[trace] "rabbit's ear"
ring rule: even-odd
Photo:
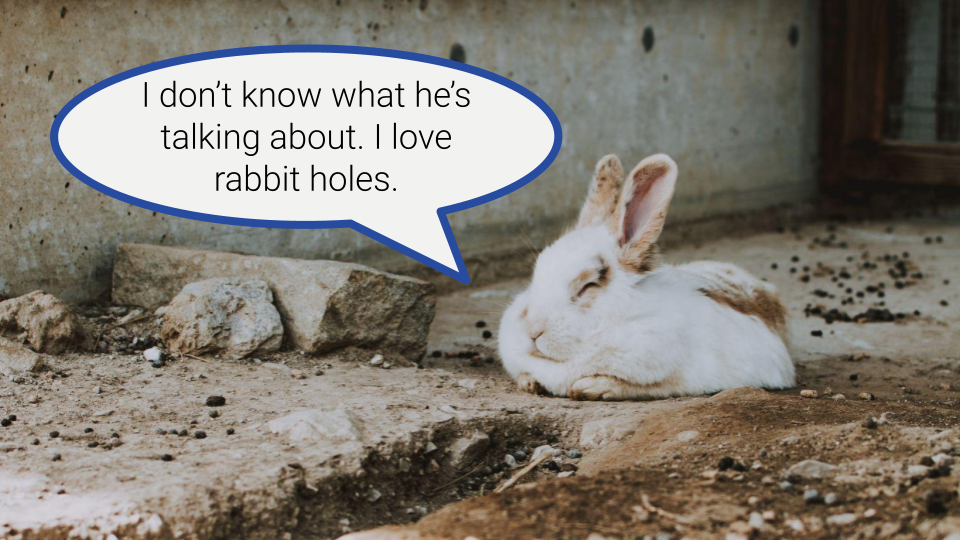
[[[648,255],[653,252],[654,244],[661,234],[670,201],[673,195],[678,172],[677,164],[665,154],[656,154],[641,161],[627,179],[620,202],[622,218],[619,230],[619,240],[621,247],[621,264],[637,271],[644,271]]]
[[[622,188],[623,178],[623,171],[621,163],[616,155],[609,155],[602,158],[597,165],[588,196],[581,210],[577,227],[583,227],[605,225],[614,233],[620,225],[620,210],[619,199]]]

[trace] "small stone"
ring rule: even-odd
[[[11,426],[12,422],[7,418],[2,418],[4,419],[0,419],[0,426],[5,427]]]
[[[804,501],[808,504],[817,504],[823,502],[818,490],[813,489],[809,489],[804,491],[803,495]]]
[[[377,367],[383,366],[384,362],[384,358],[381,354],[377,354],[369,361],[370,365]]]
[[[49,433],[49,437],[54,439],[59,437],[60,436],[60,432],[58,431],[52,431]]]
[[[88,427],[84,429],[84,433],[93,433],[94,429],[90,427]]]
[[[504,462],[508,467],[513,468],[517,467],[517,461],[515,457],[511,454],[507,454],[504,458]]]
[[[52,456],[52,461],[61,461],[62,457],[61,454],[57,453]]]
[[[226,430],[226,434],[229,435],[233,435],[235,432],[234,428],[229,428]]]
[[[151,347],[151,348],[144,350],[142,354],[144,359],[149,362],[160,362],[163,360],[164,356],[163,352],[159,348],[155,347]]]
[[[735,465],[735,461],[732,457],[726,456],[720,459],[718,463],[717,468],[721,471],[729,470]]]
[[[204,431],[200,430],[199,430],[194,433],[195,438],[198,439],[205,439],[207,435]]]
[[[872,415],[867,415],[862,422],[862,426],[868,429],[876,429],[878,426],[876,419]]]
[[[208,414],[210,418],[217,418],[220,416],[220,412],[217,410],[211,410]]]
[[[226,402],[225,397],[221,396],[208,396],[205,402],[206,406],[217,407],[224,406]]]
[[[836,494],[831,492],[826,495],[824,499],[824,503],[829,506],[833,506],[839,502],[839,498]]]
[[[173,461],[174,457],[172,455],[168,454],[163,454],[160,459],[165,462],[168,462]]]
[[[817,398],[819,395],[818,391],[809,389],[805,389],[800,391],[800,396],[804,398]]]
[[[306,378],[306,374],[301,370],[297,369],[292,369],[291,372],[291,376],[295,379],[301,380]]]
[[[834,394],[836,395],[832,396],[832,399],[836,401],[841,401],[846,400],[846,398],[844,394]]]
[[[94,393],[96,394],[100,394],[102,393],[102,389],[100,386],[96,386],[94,389]]]
[[[164,429],[162,428],[158,428],[154,431],[158,434],[161,435],[166,435],[167,433],[168,432]]]
[[[857,520],[857,515],[850,513],[845,513],[843,514],[839,514],[827,517],[825,521],[828,525],[840,526],[849,525],[853,523]]]
[[[868,518],[867,519],[875,517],[877,514],[877,510],[873,508],[868,508],[863,514],[864,518]]]
[[[748,523],[749,527],[754,530],[758,530],[761,529],[765,521],[760,513],[756,512],[751,512]]]
[[[99,446],[99,442],[95,441],[92,441],[86,445],[90,448],[95,448]]]
[[[34,438],[31,442],[31,446],[32,445],[36,446],[40,444],[40,440],[38,438]]]
[[[871,401],[875,400],[875,395],[869,392],[861,392],[858,397],[862,400],[867,401]]]
[[[485,339],[488,339],[492,337],[493,335],[491,331],[487,330],[486,330],[482,333],[482,337]]]
[[[567,456],[572,459],[578,459],[582,457],[582,453],[576,449],[572,449],[567,451]]]
[[[784,491],[791,492],[795,490],[794,484],[788,481],[782,481],[779,485],[780,489]]]

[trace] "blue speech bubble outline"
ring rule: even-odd
[[[470,283],[470,278],[446,215],[481,205],[504,196],[524,186],[542,174],[556,158],[562,142],[562,130],[556,114],[541,98],[521,85],[502,76],[477,67],[447,59],[418,53],[370,47],[339,45],[274,45],[227,49],[181,56],[141,66],[110,77],[88,88],[69,101],[56,116],[51,128],[50,138],[52,150],[60,163],[77,179],[101,193],[131,205],[169,215],[207,222],[224,224],[265,228],[306,229],[349,228],[465,284]],[[438,208],[437,214],[457,266],[455,270],[352,220],[302,221],[267,220],[230,217],[183,210],[136,198],[103,185],[83,173],[66,158],[60,146],[59,130],[63,120],[71,110],[90,96],[103,89],[130,78],[146,73],[178,65],[220,58],[279,53],[325,53],[352,54],[402,59],[441,66],[480,76],[517,92],[536,105],[547,115],[554,129],[554,143],[548,155],[536,168],[515,182],[487,194],[459,203]]]

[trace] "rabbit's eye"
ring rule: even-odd
[[[596,288],[600,287],[599,283],[595,282],[588,282],[581,288],[577,295],[578,298],[584,295],[589,289]]]

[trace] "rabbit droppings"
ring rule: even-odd
[[[499,351],[505,368],[523,390],[589,400],[643,399],[709,393],[740,386],[783,388],[794,385],[794,367],[785,344],[787,319],[774,287],[731,264],[705,261],[675,266],[662,263],[657,245],[679,172],[672,158],[660,153],[642,160],[624,182],[622,166],[616,156],[607,156],[598,163],[589,193],[576,226],[539,255],[530,286],[516,298],[501,318]]]

